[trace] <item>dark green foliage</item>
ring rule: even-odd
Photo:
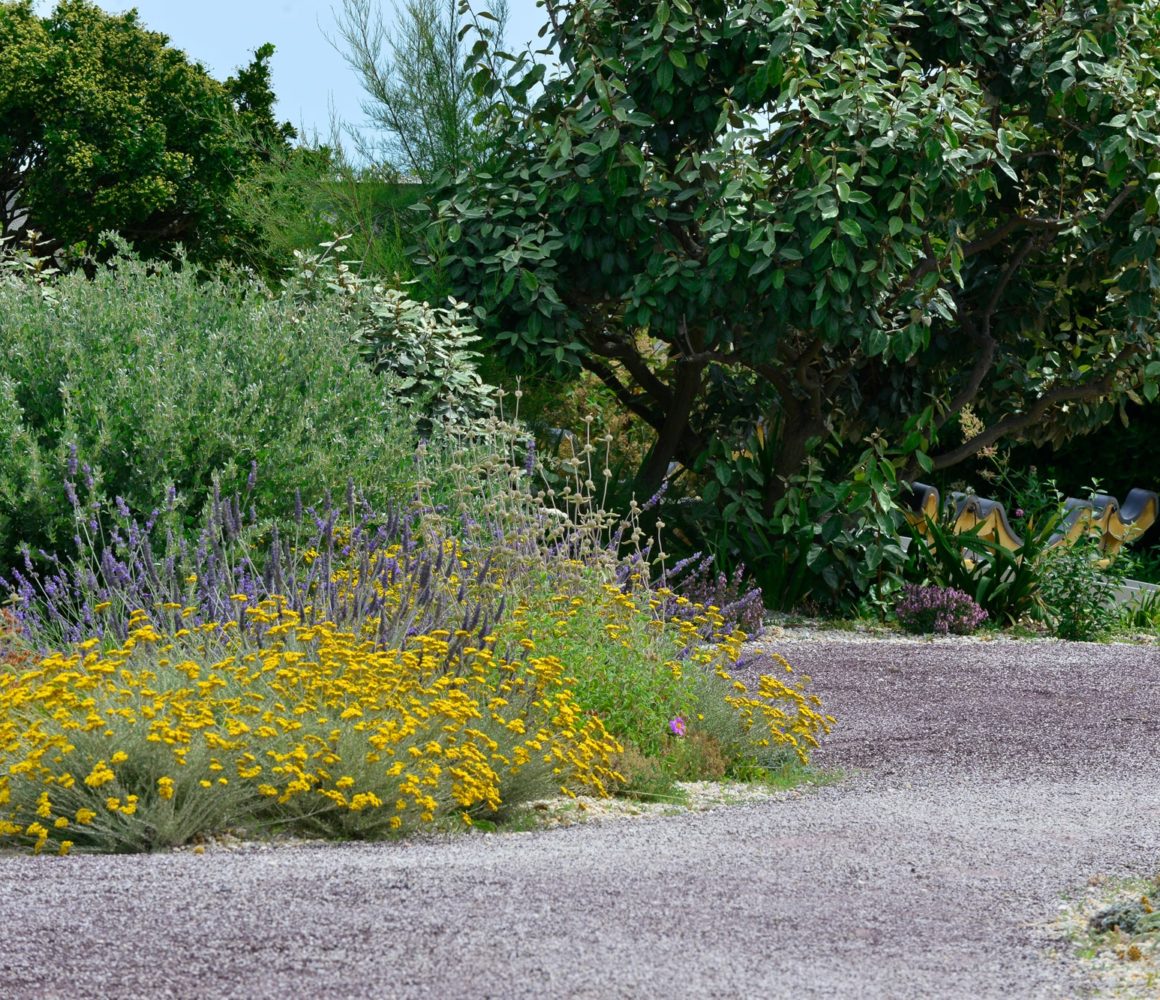
[[[906,467],[949,468],[1001,439],[1059,440],[1105,423],[1127,392],[1156,395],[1159,300],[1157,173],[1160,26],[1148,4],[957,3],[784,5],[776,0],[740,2],[549,0],[559,73],[480,49],[477,81],[485,94],[502,95],[494,115],[501,153],[484,169],[439,190],[432,229],[455,294],[477,302],[484,333],[516,364],[527,358],[591,370],[654,432],[654,445],[636,473],[637,493],[650,495],[675,462],[712,480],[729,471],[719,498],[723,512],[738,478],[760,531],[777,532],[774,509],[811,462],[833,483],[845,476],[867,435],[881,429]],[[733,461],[760,427],[769,460],[747,468]],[[957,436],[957,414],[969,403],[983,424],[967,442]],[[765,543],[742,540],[749,565],[760,564]]]
[[[699,502],[681,504],[664,512],[686,536],[702,537],[723,566],[732,567],[744,563],[762,591],[767,607],[785,610],[805,608],[851,611],[858,596],[895,581],[905,558],[900,541],[904,520],[896,504],[897,479],[891,453],[881,438],[868,439],[866,449],[834,482],[825,478],[820,460],[810,460],[802,472],[791,477],[786,488],[767,515],[760,490],[769,469],[770,452],[754,437],[749,443],[754,451],[735,455],[724,454],[720,442],[713,443],[699,465],[706,473]]]
[[[233,259],[238,235],[225,203],[236,179],[254,169],[271,148],[283,147],[294,134],[292,127],[274,121],[268,62],[274,47],[264,44],[238,76],[220,84],[159,34],[144,29],[134,12],[110,16],[88,0],[60,0],[49,17],[36,17],[30,0],[0,2],[0,236],[22,212],[28,212],[27,225],[45,234],[54,248],[94,240],[103,230],[118,230],[144,255],[164,254],[180,241],[198,261]]]
[[[1045,607],[1041,589],[1043,568],[1041,562],[1048,540],[1059,524],[1059,516],[1050,514],[1029,520],[1022,546],[1013,551],[980,535],[980,528],[956,534],[948,525],[927,519],[926,525],[930,543],[917,532],[912,532],[903,574],[910,582],[931,584],[960,591],[968,595],[987,612],[989,619],[996,623],[1015,623],[1027,617],[1041,618]]]

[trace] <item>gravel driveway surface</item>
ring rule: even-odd
[[[1041,925],[1055,915],[1060,895],[1096,874],[1152,874],[1160,865],[1160,651],[1145,647],[1050,643],[854,642],[782,637],[766,641],[808,674],[840,723],[816,762],[845,772],[845,780],[805,794],[705,813],[500,835],[476,835],[372,845],[267,847],[130,857],[0,858],[0,997],[536,997],[1084,997],[1084,979]]]

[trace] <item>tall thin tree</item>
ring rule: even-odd
[[[470,25],[458,0],[405,0],[394,3],[394,24],[388,24],[377,0],[344,0],[337,16],[340,50],[359,77],[367,96],[361,107],[378,139],[377,143],[356,134],[362,154],[375,163],[386,162],[413,179],[426,183],[442,171],[455,172],[480,162],[488,146],[486,131],[474,121],[485,101],[473,88],[467,65]],[[508,0],[492,0],[480,10],[484,21],[475,20],[474,30],[488,32],[492,44],[501,43],[508,16]]]

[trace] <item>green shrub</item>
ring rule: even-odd
[[[610,733],[629,748],[628,788],[631,793],[657,794],[657,788],[706,768],[698,777],[718,777],[717,757],[708,748],[719,749],[730,777],[751,777],[799,755],[803,761],[831,722],[784,661],[774,656],[767,672],[747,663],[743,676],[759,678],[753,690],[733,677],[745,635],[726,622],[720,609],[694,602],[661,585],[666,557],[640,526],[643,508],[633,500],[623,520],[607,506],[608,458],[612,442],[608,435],[593,437],[591,422],[543,489],[536,478],[543,472],[527,431],[495,420],[480,424],[455,445],[422,449],[423,483],[438,483],[441,492],[424,498],[426,527],[459,534],[467,551],[485,552],[503,587],[511,617],[497,627],[501,651],[524,640],[567,664],[579,705],[603,719]],[[670,722],[678,716],[687,722],[687,735],[706,752],[674,751]],[[638,756],[652,763],[633,766]]]
[[[311,499],[355,479],[376,502],[407,488],[412,476],[412,426],[393,379],[373,375],[353,344],[351,324],[337,296],[274,296],[262,284],[233,277],[198,278],[190,269],[169,270],[121,256],[114,267],[98,267],[90,281],[78,270],[46,285],[9,276],[0,285],[0,355],[6,359],[0,382],[0,565],[11,564],[19,541],[56,550],[73,538],[72,514],[62,483],[72,448],[87,467],[97,493],[122,497],[131,509],[147,513],[174,486],[190,519],[199,513],[217,480],[225,493],[240,492],[257,463],[257,482],[250,498],[275,517],[292,508],[298,487]]]
[[[1113,626],[1120,616],[1113,597],[1118,574],[1101,568],[1102,555],[1094,542],[1085,541],[1066,548],[1062,547],[1049,552],[1044,561],[1041,590],[1047,614],[1057,638],[1075,641],[1090,641],[1104,636]]]
[[[701,502],[670,506],[663,512],[681,531],[714,554],[721,569],[729,573],[742,561],[763,591],[767,606],[787,611],[805,606],[849,613],[865,595],[876,594],[896,583],[905,557],[898,539],[905,521],[894,500],[897,489],[896,455],[884,440],[873,436],[836,481],[823,476],[821,458],[807,460],[801,473],[790,476],[776,502],[766,508],[761,485],[776,477],[775,454],[756,433],[748,439],[746,451],[733,452],[723,438],[711,445],[702,460]],[[817,455],[836,453],[834,442],[818,443]]]
[[[346,248],[343,237],[320,244],[322,252],[306,254],[296,251],[297,273],[287,286],[287,295],[303,302],[332,296],[348,317],[363,356],[375,371],[394,377],[396,392],[418,408],[422,432],[455,426],[471,429],[473,424],[494,410],[496,389],[484,383],[477,370],[479,354],[469,346],[478,341],[468,305],[451,299],[444,308],[410,297],[406,291],[361,277],[349,262],[338,257]]]
[[[913,529],[904,574],[911,583],[950,588],[964,593],[983,609],[993,623],[1015,623],[1027,617],[1043,618],[1042,562],[1047,542],[1061,520],[1056,509],[1029,517],[1022,547],[1012,551],[980,535],[981,528],[955,534],[950,524],[926,519],[926,537]]]
[[[229,197],[229,212],[237,222],[238,254],[266,278],[279,283],[295,266],[295,251],[310,253],[337,233],[350,233],[346,240],[361,274],[400,281],[415,279],[421,282],[425,297],[440,298],[446,294],[437,269],[427,269],[417,274],[407,247],[416,243],[420,214],[411,207],[424,196],[422,185],[399,182],[389,170],[373,166],[359,167],[351,163],[335,135],[325,145],[311,144],[288,149],[277,148],[249,175],[239,178]]]

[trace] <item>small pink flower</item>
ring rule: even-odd
[[[681,717],[675,717],[669,721],[669,728],[672,735],[679,737],[683,737],[686,731],[685,720]]]

